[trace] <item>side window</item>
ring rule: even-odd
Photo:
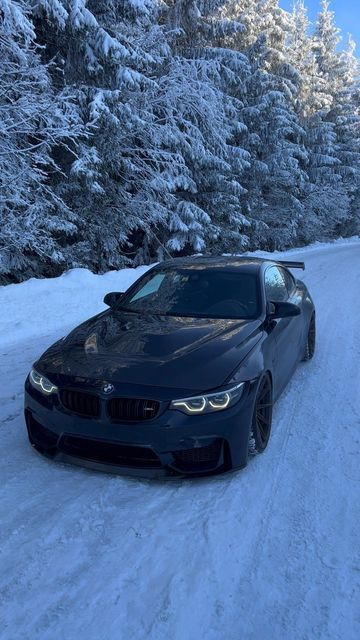
[[[292,275],[285,269],[279,268],[280,271],[284,279],[287,289],[289,295],[291,294],[295,286],[295,281]]]
[[[288,292],[283,275],[277,267],[269,267],[265,273],[265,287],[266,295],[267,299],[275,302],[284,301],[288,300]]]

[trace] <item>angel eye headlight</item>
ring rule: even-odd
[[[219,394],[209,399],[209,403],[212,408],[215,409],[222,409],[226,408],[229,404],[231,400],[231,395],[227,392],[223,394]]]
[[[30,370],[29,380],[31,385],[38,390],[46,395],[56,392],[58,389],[52,382],[45,377],[40,374],[34,369]]]
[[[238,401],[242,394],[245,383],[243,382],[231,388],[223,391],[186,398],[173,400],[170,405],[170,409],[177,409],[189,415],[209,413],[223,410],[233,405]]]
[[[189,414],[194,413],[202,413],[206,406],[206,401],[205,397],[201,396],[200,397],[196,397],[173,401],[171,404],[171,408],[177,408],[182,410]]]

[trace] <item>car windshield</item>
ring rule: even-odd
[[[215,318],[244,318],[253,319],[259,316],[259,301],[258,282],[255,274],[244,273],[223,269],[213,269],[199,265],[188,269],[160,269],[150,272],[141,278],[120,300],[116,309],[140,313],[150,313],[162,315]]]

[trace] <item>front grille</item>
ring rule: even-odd
[[[92,418],[99,417],[100,413],[100,398],[96,395],[79,391],[69,390],[60,390],[60,399],[63,406],[71,412],[86,417],[90,417]]]
[[[160,403],[154,400],[130,398],[113,398],[107,402],[107,412],[112,421],[143,421],[151,419],[155,417],[159,411]]]
[[[222,449],[223,441],[222,439],[216,439],[214,442],[206,446],[188,449],[174,451],[173,454],[175,461],[177,467],[187,471],[194,470],[194,471],[217,467]]]
[[[158,468],[162,466],[158,457],[152,449],[146,447],[132,446],[98,440],[93,440],[76,436],[65,435],[60,439],[59,448],[63,453],[80,458],[90,460],[101,463],[112,464],[120,466],[143,468]]]
[[[57,441],[59,436],[46,428],[37,421],[32,415],[30,411],[26,410],[25,413],[26,423],[30,442],[34,444],[44,450],[46,450],[56,446]]]

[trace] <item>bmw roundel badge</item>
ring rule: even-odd
[[[102,392],[107,395],[113,392],[115,387],[114,386],[112,383],[107,383],[107,382],[102,385]]]

